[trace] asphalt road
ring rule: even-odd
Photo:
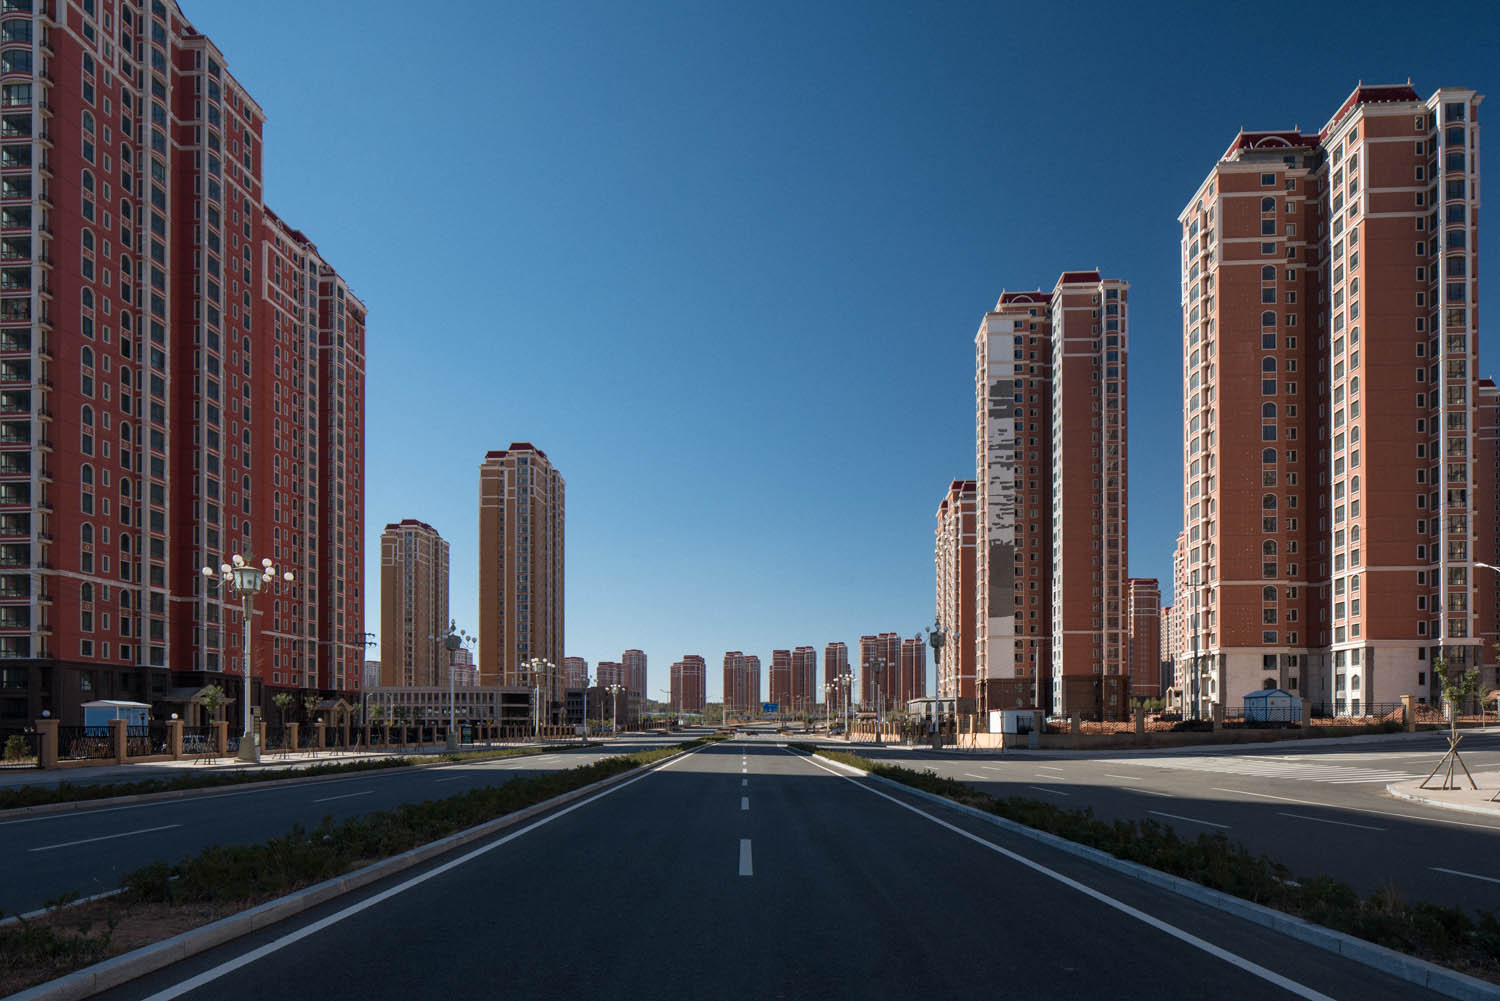
[[[338,821],[412,802],[449,797],[471,789],[550,771],[564,770],[609,756],[680,742],[685,735],[665,736],[628,735],[597,749],[566,747],[540,756],[456,764],[436,768],[362,772],[292,785],[271,783],[212,790],[183,798],[116,807],[100,807],[0,821],[0,857],[10,860],[0,891],[0,912],[9,915],[40,908],[66,892],[86,896],[115,889],[122,874],[156,861],[173,861],[213,844],[254,843],[285,834],[296,825],[314,826],[327,816]]]
[[[852,749],[881,761],[935,772],[995,796],[1020,796],[1091,811],[1103,818],[1154,819],[1187,836],[1216,831],[1285,865],[1297,876],[1329,874],[1365,893],[1390,882],[1408,899],[1480,909],[1500,908],[1500,819],[1431,807],[1395,798],[1384,791],[1388,783],[1426,777],[1447,745],[1437,732],[1372,740],[1213,746],[1154,751],[1024,752],[917,751],[856,745]],[[1467,736],[1461,747],[1471,772],[1500,770],[1500,734],[1475,734]]]
[[[110,1000],[245,999],[288,996],[566,998],[898,998],[985,995],[1066,998],[1159,999],[1167,983],[1178,996],[1224,999],[1306,998],[1423,999],[1434,994],[981,823],[845,778],[826,765],[760,740],[736,740],[700,750],[514,830],[102,995]]]

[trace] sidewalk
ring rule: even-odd
[[[1420,787],[1422,780],[1388,784],[1385,790],[1394,797],[1429,806],[1469,813],[1500,817],[1500,802],[1491,802],[1491,798],[1500,794],[1500,771],[1472,771],[1474,781],[1480,787],[1476,790],[1471,787],[1461,770],[1457,770],[1457,780],[1463,788],[1445,790],[1434,788],[1442,782],[1443,775],[1434,776],[1425,789]]]

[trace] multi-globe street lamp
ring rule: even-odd
[[[883,705],[881,695],[881,681],[882,673],[890,666],[886,658],[876,658],[867,665],[867,669],[873,672],[875,696],[875,726],[874,743],[878,745],[882,742],[881,737],[882,711]]]
[[[625,690],[625,686],[617,683],[607,686],[606,690],[611,694],[613,707],[612,716],[612,736],[618,737],[618,695]]]
[[[824,684],[825,698],[825,730],[831,733],[831,715],[834,696],[837,686],[833,681]]]
[[[251,622],[253,598],[276,581],[277,573],[271,558],[263,558],[258,566],[250,564],[239,554],[233,554],[229,561],[216,568],[205,566],[200,570],[204,578],[218,581],[221,590],[228,589],[240,597],[243,617],[243,671],[244,731],[239,744],[238,760],[249,763],[260,763],[260,751],[251,708]],[[294,579],[294,573],[286,570],[280,577],[290,584]]]
[[[468,643],[475,641],[476,637],[456,628],[456,621],[451,619],[447,632],[442,638],[442,644],[448,655],[449,707],[449,721],[446,745],[448,750],[456,750],[458,745],[458,737],[455,730],[456,723],[455,700],[455,671],[454,658],[458,650]]]
[[[536,699],[534,710],[535,732],[536,739],[540,741],[541,701],[541,689],[543,676],[548,679],[550,702],[550,673],[554,666],[551,662],[544,659],[533,658],[525,663],[531,674]]]

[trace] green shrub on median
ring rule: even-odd
[[[1265,855],[1255,855],[1222,834],[1201,834],[1189,840],[1154,820],[1101,820],[1088,809],[1076,810],[1021,797],[993,798],[962,782],[930,773],[877,762],[849,753],[795,743],[797,749],[847,764],[902,784],[945,797],[1004,818],[1243,899],[1250,900],[1400,952],[1453,967],[1471,975],[1500,981],[1500,921],[1491,910],[1471,915],[1459,908],[1405,901],[1397,889],[1389,884],[1362,898],[1353,888],[1328,876],[1294,879],[1286,868]]]

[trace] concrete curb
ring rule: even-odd
[[[0,810],[0,822],[38,816],[95,809],[104,809],[212,795],[223,795],[335,780],[370,774],[396,774],[411,771],[483,762],[477,761],[434,761],[387,768],[373,768],[339,773],[308,776],[298,775],[293,771],[285,777],[254,782],[234,783],[95,799],[77,800]],[[538,756],[567,748],[537,748],[536,754],[514,755],[489,759],[498,761]],[[586,745],[572,745],[586,750]]]
[[[169,938],[112,958],[9,996],[5,1001],[77,1001],[118,986],[268,926],[495,833],[644,773],[641,769],[632,769],[380,861],[342,877],[337,877]],[[646,772],[690,752],[684,750],[651,763]]]
[[[1426,796],[1400,788],[1400,784],[1393,783],[1386,786],[1386,792],[1397,798],[1432,807],[1492,817],[1500,817],[1500,802],[1480,804],[1447,801],[1442,799]]]
[[[1304,943],[1459,1001],[1500,1000],[1500,985],[1493,984],[1305,920],[1103,852],[954,801],[947,798],[839,763],[828,761],[882,784],[1059,850],[1089,860],[1114,871],[1286,935]]]

